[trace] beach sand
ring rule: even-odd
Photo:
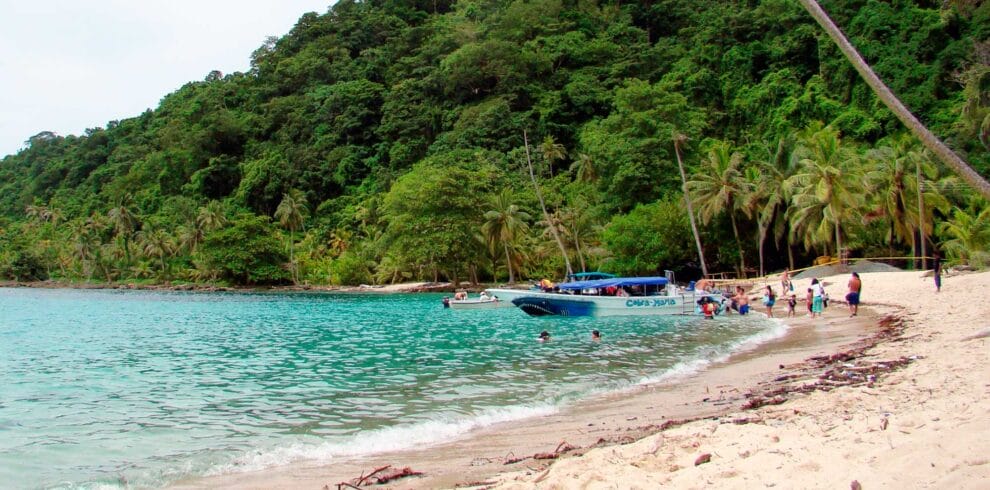
[[[354,461],[304,462],[257,472],[240,473],[181,482],[175,488],[331,488],[386,465],[422,471],[424,475],[391,481],[387,488],[657,488],[849,488],[855,480],[865,488],[986,488],[990,479],[990,369],[987,358],[990,307],[977,294],[990,290],[990,272],[943,277],[943,292],[936,294],[931,277],[917,272],[861,273],[864,285],[861,315],[851,319],[843,302],[848,274],[823,279],[834,303],[819,320],[800,316],[786,320],[791,329],[784,337],[739,354],[699,373],[582,403],[552,415],[481,429],[455,441],[417,450],[378,455]],[[534,454],[555,452],[564,442],[575,449],[561,448],[558,460],[534,459]],[[830,354],[846,352],[852,357],[828,358]],[[798,292],[810,281],[794,281]],[[746,404],[764,406],[744,410]]]

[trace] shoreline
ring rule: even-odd
[[[452,292],[458,288],[447,282],[413,282],[383,285],[334,286],[328,285],[246,286],[226,286],[188,283],[178,284],[145,284],[129,282],[125,283],[81,282],[59,281],[50,280],[29,282],[19,281],[0,281],[0,288],[68,289],[89,290],[133,290],[156,291],[207,292],[303,292],[382,293],[393,293]],[[480,291],[489,286],[481,284],[477,286],[459,287],[471,292]]]
[[[706,421],[718,421],[740,411],[742,406],[776,378],[805,379],[816,376],[807,372],[806,360],[813,356],[827,356],[872,336],[880,319],[893,309],[867,301],[861,316],[849,319],[844,305],[837,302],[826,310],[826,317],[818,320],[798,316],[785,320],[789,328],[784,336],[734,354],[729,358],[684,377],[643,386],[624,392],[605,395],[571,405],[554,414],[495,425],[474,431],[453,441],[419,449],[377,454],[358,459],[323,462],[305,461],[259,471],[184,480],[173,484],[170,488],[321,488],[326,484],[330,489],[388,464],[397,469],[408,467],[425,475],[388,482],[389,488],[420,488],[488,487],[498,484],[539,486],[542,481],[522,483],[552,469],[552,459],[533,459],[533,455],[549,456],[560,448],[560,461],[579,459],[599,446],[605,450],[663,435],[665,429]],[[833,298],[843,296],[830,289]]]

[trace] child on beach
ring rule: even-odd
[[[796,314],[795,310],[797,301],[795,294],[791,293],[788,298],[787,307],[787,316],[792,318]]]
[[[807,307],[809,316],[813,316],[813,291],[812,287],[807,289],[806,299]]]

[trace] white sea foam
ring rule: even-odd
[[[658,375],[644,377],[635,384],[641,386],[662,383],[670,383],[689,377],[706,369],[711,365],[728,361],[734,355],[753,350],[764,344],[780,338],[787,334],[789,328],[781,319],[775,318],[766,319],[771,323],[770,327],[721,347],[717,348],[710,346],[703,347],[703,351],[698,353],[695,358],[682,360]]]
[[[548,405],[506,407],[487,410],[475,416],[445,417],[414,424],[402,425],[366,432],[359,435],[316,444],[296,443],[242,455],[225,464],[216,465],[206,472],[206,476],[253,471],[304,461],[326,462],[335,458],[359,457],[387,452],[408,450],[428,447],[458,439],[473,431],[500,423],[553,414],[558,411],[559,407]]]

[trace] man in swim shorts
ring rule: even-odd
[[[849,281],[848,284],[849,291],[846,296],[850,311],[851,312],[850,317],[858,315],[858,306],[860,302],[860,294],[862,286],[862,282],[857,272],[852,272],[852,276]]]

